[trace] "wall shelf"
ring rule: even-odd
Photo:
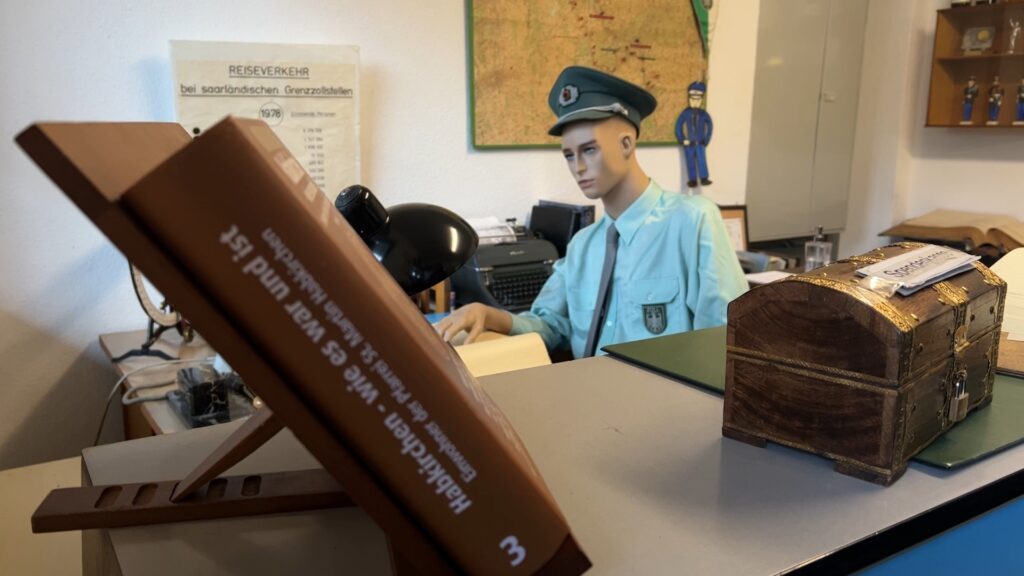
[[[1024,124],[1013,124],[1017,118],[1017,89],[1024,75],[1024,30],[1019,34],[1012,53],[1008,52],[1011,31],[1010,18],[1024,22],[1024,0],[1013,0],[997,3],[938,10],[926,126],[933,127],[978,128],[1024,128]],[[963,39],[969,28],[990,27],[994,29],[993,44],[983,54],[964,54],[962,47]],[[989,91],[997,75],[1004,92],[1002,104],[996,125],[988,125]],[[972,124],[962,125],[964,90],[973,75],[979,90],[973,106]]]
[[[1024,4],[1021,0],[1002,0],[994,4],[978,4],[974,6],[952,7],[938,10],[939,15],[948,15],[951,17],[959,17],[977,15],[986,18],[993,16],[999,17],[1004,14],[1007,9],[1013,9],[1015,4]]]
[[[938,62],[948,63],[969,62],[991,60],[1024,60],[1024,53],[1014,53],[1012,54],[993,54],[967,55],[944,57],[937,58]],[[1024,33],[1022,33],[1022,39],[1024,39]]]

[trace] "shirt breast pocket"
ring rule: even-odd
[[[570,288],[568,291],[568,307],[570,320],[574,331],[579,331],[588,332],[596,304],[596,294],[592,292],[581,290],[577,288]]]
[[[638,279],[629,283],[624,294],[627,307],[621,312],[631,331],[644,331],[652,335],[682,331],[682,312],[679,300],[680,288],[679,276],[667,277]]]

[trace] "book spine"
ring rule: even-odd
[[[494,574],[530,574],[540,570],[569,537],[568,528],[507,423],[471,378],[466,380],[445,345],[296,162],[263,123],[231,119],[215,127],[141,181],[125,197],[126,205],[194,276],[195,282],[285,377],[291,389],[356,454],[382,485],[466,572]],[[281,418],[301,438],[302,422]]]

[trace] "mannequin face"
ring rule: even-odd
[[[613,117],[604,120],[576,122],[566,126],[562,134],[562,149],[567,165],[585,196],[590,200],[602,199],[625,179],[629,171],[635,148],[636,130],[627,120]]]
[[[700,108],[703,103],[703,95],[699,94],[689,94],[688,98],[689,102],[689,107],[694,108]]]

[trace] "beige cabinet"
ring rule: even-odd
[[[851,159],[854,141],[868,0],[761,0],[748,178],[746,196],[751,242],[810,235],[817,225],[824,226],[826,232],[838,232],[845,226]]]

